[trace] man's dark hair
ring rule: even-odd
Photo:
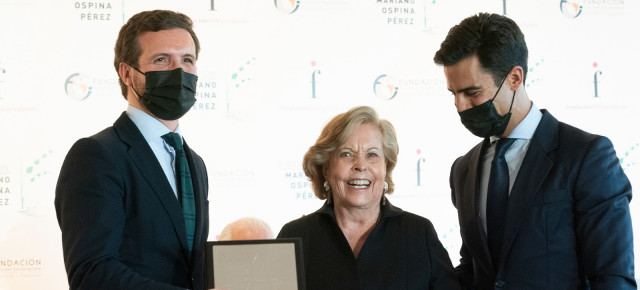
[[[437,65],[450,66],[457,64],[461,60],[476,54],[483,69],[491,74],[496,85],[500,85],[506,74],[516,65],[522,66],[525,80],[527,72],[528,51],[523,34],[517,24],[508,17],[497,14],[479,13],[463,20],[457,25],[451,28],[447,36],[434,56],[434,61]]]
[[[189,32],[193,39],[195,44],[197,59],[200,49],[199,41],[193,29],[193,22],[189,17],[181,13],[167,10],[154,10],[152,11],[144,11],[134,15],[127,22],[121,29],[114,48],[114,67],[118,73],[120,63],[123,62],[135,67],[139,67],[139,58],[142,53],[138,39],[139,35],[146,32],[154,32],[178,28],[184,29]],[[122,79],[119,79],[122,93],[125,99],[127,98],[127,86],[123,83]]]

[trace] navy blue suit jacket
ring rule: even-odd
[[[179,203],[156,157],[135,124],[123,113],[114,125],[91,137],[80,139],[73,145],[65,159],[57,183],[55,201],[58,222],[61,228],[65,264],[71,289],[204,289],[204,247],[208,234],[208,179],[204,161],[185,144],[195,192],[196,210],[196,231],[193,252],[189,256],[184,220]]]
[[[489,143],[486,139],[454,162],[451,170],[450,181],[453,202],[458,211],[462,242],[460,265],[455,270],[470,289],[589,289],[635,289],[634,270],[633,238],[629,206],[632,194],[631,185],[621,167],[611,142],[606,137],[590,134],[560,122],[544,109],[543,116],[533,136],[509,197],[505,231],[501,256],[502,265],[492,266],[485,232],[479,214],[479,185],[482,153]]]

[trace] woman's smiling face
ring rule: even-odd
[[[347,208],[368,208],[379,205],[383,193],[386,174],[386,168],[381,131],[372,124],[365,123],[356,127],[346,142],[333,154],[324,171],[325,178],[330,185],[335,206]]]

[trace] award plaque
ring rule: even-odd
[[[251,290],[255,289],[266,290],[302,290],[306,289],[301,239],[296,238],[289,238],[285,239],[257,240],[213,241],[207,242],[206,254],[207,274],[207,285],[209,289],[226,290]]]

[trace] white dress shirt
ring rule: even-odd
[[[507,138],[512,138],[517,139],[505,153],[505,159],[507,163],[509,171],[509,194],[522,164],[522,162],[529,146],[533,135],[542,117],[540,110],[532,102],[532,107],[526,116],[510,134]],[[491,143],[484,153],[481,160],[482,164],[481,180],[480,187],[480,214],[486,234],[487,225],[486,224],[486,216],[487,194],[491,164],[495,153],[496,141],[501,138],[492,135],[490,138]]]
[[[151,148],[153,152],[160,164],[177,198],[177,185],[174,165],[175,153],[174,149],[161,138],[164,134],[171,132],[166,126],[156,119],[145,112],[129,105],[126,112],[127,116],[131,119],[138,128]],[[179,126],[175,129],[175,133],[180,133]]]

